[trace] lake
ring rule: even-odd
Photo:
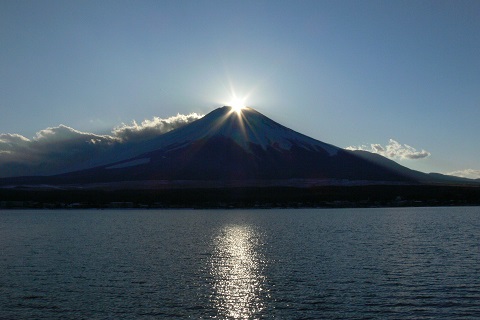
[[[299,319],[480,319],[480,207],[442,207],[436,208],[315,209],[227,210],[0,210],[0,319],[185,319],[253,319],[264,318]]]

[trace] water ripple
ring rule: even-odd
[[[480,319],[480,207],[462,208],[349,209],[345,210],[233,210],[97,211],[93,210],[63,211],[0,211],[0,319],[254,319],[267,318],[290,319]]]

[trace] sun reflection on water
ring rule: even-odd
[[[243,319],[250,318],[259,313],[264,309],[264,299],[267,293],[263,292],[263,285],[265,278],[262,272],[264,263],[258,250],[259,242],[259,235],[247,226],[231,225],[224,228],[215,240],[215,252],[211,261],[211,270],[213,278],[213,288],[214,292],[212,297],[213,303],[218,312],[220,318],[237,319]]]

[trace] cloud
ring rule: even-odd
[[[480,170],[472,169],[463,169],[465,170],[461,170],[453,171],[445,174],[449,175],[466,178],[475,179],[480,179]]]
[[[29,139],[17,134],[0,134],[0,154],[11,154],[15,149],[20,148],[18,149],[24,148],[28,146]]]
[[[198,119],[203,116],[193,113],[187,115],[176,114],[178,115],[165,119],[155,117],[151,120],[144,120],[140,125],[134,120],[131,125],[123,124],[115,128],[112,132],[114,136],[122,141],[137,141],[147,139],[166,132],[173,130]]]
[[[21,135],[8,133],[0,134],[0,177],[27,175],[43,175],[63,172],[71,168],[79,167],[83,164],[87,165],[97,157],[115,148],[148,139],[180,127],[203,116],[194,113],[187,115],[179,115],[165,119],[155,117],[151,120],[145,120],[138,125],[134,120],[131,125],[123,124],[113,129],[111,135],[101,135],[80,131],[64,125],[60,125],[56,127],[50,127],[37,132],[33,138],[29,139]]]
[[[47,174],[67,167],[75,163],[82,163],[110,148],[117,142],[117,139],[108,135],[100,135],[82,132],[61,124],[60,126],[47,128],[40,131],[31,139],[25,137],[17,134],[0,134],[0,176],[9,176],[39,174]]]
[[[402,160],[407,159],[411,160],[422,159],[427,157],[431,155],[428,151],[424,150],[418,151],[414,148],[409,145],[405,144],[401,144],[394,139],[390,139],[387,145],[383,146],[379,144],[370,144],[370,146],[365,145],[357,146],[350,146],[345,149],[350,150],[361,150],[379,154],[385,157],[392,159]]]

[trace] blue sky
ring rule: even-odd
[[[426,172],[449,172],[471,169],[471,175],[480,177],[480,145],[478,137],[480,115],[480,1],[133,1],[5,1],[0,1],[0,132],[11,146],[13,133],[31,140],[42,130],[63,125],[83,133],[107,134],[123,123],[193,113],[204,114],[227,103],[231,98],[232,87],[238,96],[248,96],[246,103],[276,121],[319,140],[339,146],[379,150],[387,155],[387,146],[395,160],[408,167]],[[404,152],[426,156],[401,157]]]

